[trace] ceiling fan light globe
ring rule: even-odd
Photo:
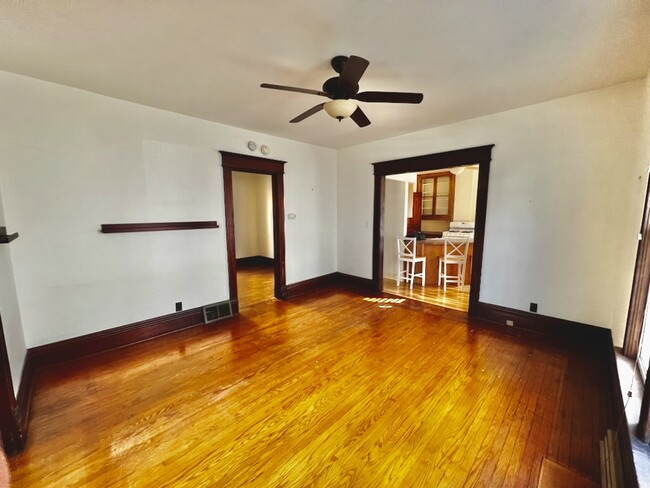
[[[323,108],[330,116],[339,120],[346,118],[352,115],[357,108],[357,104],[351,100],[345,99],[337,99],[325,103]]]

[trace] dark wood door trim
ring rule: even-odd
[[[650,286],[650,177],[646,186],[646,193],[643,214],[640,231],[641,239],[638,243],[635,266],[623,347],[623,354],[636,360],[639,354]],[[642,401],[636,435],[644,442],[650,442],[650,368],[646,373],[646,379],[644,387]]]
[[[234,153],[221,151],[224,183],[224,195],[229,284],[230,299],[232,303],[233,313],[237,313],[239,309],[237,283],[233,192],[232,183],[232,171],[272,175],[273,220],[274,262],[274,296],[279,299],[286,299],[285,237],[284,224],[284,193],[283,178],[285,161],[281,161]]]
[[[623,349],[623,353],[628,357],[632,358],[636,358],[638,354],[645,312],[650,284],[650,179],[649,177],[646,189],[646,193],[643,216],[641,223],[640,233],[642,240],[638,243],[633,281],[628,313]]]
[[[16,398],[14,392],[8,355],[1,318],[0,319],[0,429],[2,441],[2,446],[7,454],[12,454],[20,451],[24,448],[26,439],[26,433],[20,424]]]
[[[437,170],[458,166],[479,164],[479,171],[476,210],[473,261],[469,305],[469,315],[476,316],[479,312],[479,302],[487,207],[490,162],[493,145],[487,145],[457,150],[375,163],[373,164],[375,177],[374,188],[373,245],[373,285],[376,291],[381,291],[383,287],[383,258],[385,187],[385,177],[388,175]]]

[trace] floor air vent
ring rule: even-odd
[[[232,309],[230,301],[224,301],[218,303],[210,304],[203,307],[204,322],[209,323],[213,322],[232,316]]]

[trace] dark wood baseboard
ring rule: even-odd
[[[29,349],[36,372],[43,368],[124,347],[203,323],[203,309],[199,307],[122,326],[53,343]]]
[[[611,335],[611,331],[608,329],[562,319],[519,310],[501,306],[479,302],[475,313],[470,313],[472,317],[498,323],[508,328],[505,321],[512,320],[514,329],[521,329],[558,338],[572,341],[589,343],[595,346],[604,344]]]
[[[338,278],[337,273],[330,273],[325,275],[287,285],[283,291],[283,295],[288,299],[329,286],[336,284]]]
[[[237,266],[270,266],[274,264],[275,260],[269,257],[259,255],[255,256],[252,256],[240,258],[237,258],[236,261]]]
[[[369,292],[374,293],[378,291],[375,282],[371,279],[363,278],[356,276],[338,272],[335,273],[336,277],[336,284],[341,286],[345,286],[357,290],[365,292]]]
[[[374,282],[370,279],[361,278],[356,276],[338,272],[331,273],[288,285],[283,288],[283,298],[288,299],[310,292],[319,290],[325,287],[332,286],[341,286],[351,288],[357,291],[370,292],[374,293],[376,289]]]

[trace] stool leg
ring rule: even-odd
[[[445,291],[446,293],[447,281],[447,262],[443,263],[443,291]]]
[[[426,261],[423,261],[422,264],[422,273],[421,282],[423,288],[425,286],[426,268]]]

